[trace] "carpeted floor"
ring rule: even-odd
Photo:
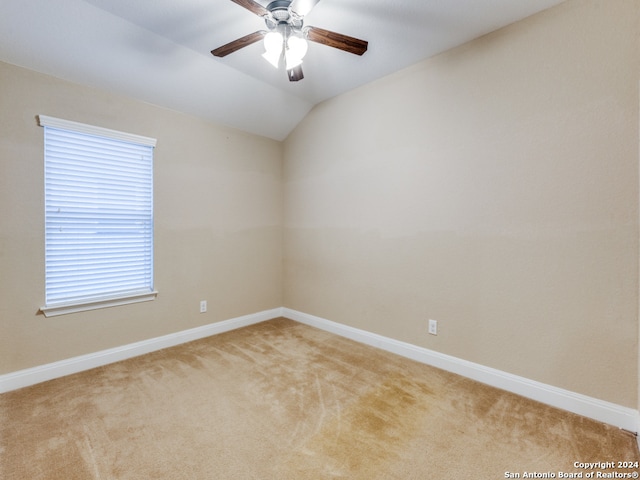
[[[590,472],[635,474],[638,468],[582,468],[574,463],[640,461],[633,434],[519,397],[286,319],[277,319],[93,370],[0,395],[0,478],[5,480],[74,479],[279,479],[458,479],[543,478],[524,476],[535,473],[581,473],[585,479]]]

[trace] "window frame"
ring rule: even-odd
[[[153,194],[151,192],[151,256],[150,260],[151,264],[150,283],[149,291],[138,290],[110,295],[105,294],[83,299],[78,299],[66,302],[62,301],[41,306],[39,311],[47,317],[117,306],[154,300],[158,293],[153,287],[154,277],[153,269],[154,263],[153,240]],[[50,127],[61,130],[100,137],[106,139],[131,143],[152,148],[152,152],[156,145],[156,139],[81,123],[38,114],[38,124],[42,127]],[[153,163],[152,162],[151,179],[151,187],[153,192]],[[45,266],[45,278],[48,273]],[[45,210],[45,221],[48,216]],[[47,188],[45,176],[45,190]],[[46,161],[46,149],[45,151],[45,163]],[[153,153],[150,161],[153,161]],[[47,287],[45,283],[45,291]]]

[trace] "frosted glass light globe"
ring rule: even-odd
[[[276,52],[281,53],[283,46],[283,36],[278,32],[273,31],[266,34],[264,38],[264,44],[266,52],[275,54]]]
[[[283,36],[278,32],[270,32],[265,35],[264,40],[265,52],[262,56],[270,63],[276,68],[278,68],[281,55],[283,47]]]
[[[296,36],[292,36],[288,38],[287,44],[289,52],[296,58],[302,60],[306,54],[308,49],[308,45],[306,40],[300,37]]]

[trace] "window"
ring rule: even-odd
[[[40,115],[39,122],[44,128],[45,206],[45,306],[40,309],[47,316],[57,315],[129,303],[153,300],[157,294],[153,286],[153,152],[156,140]]]

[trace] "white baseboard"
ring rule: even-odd
[[[287,308],[276,308],[207,325],[159,337],[6,374],[0,376],[0,394],[64,376],[206,337],[283,316],[302,323],[454,373],[534,400],[637,433],[640,429],[640,413],[636,410],[559,388],[478,364],[362,330]]]
[[[635,433],[639,432],[640,418],[639,411],[515,375],[407,343],[396,340],[283,307],[282,316],[381,349],[463,376],[500,389],[504,390],[565,410],[609,424]]]
[[[171,334],[118,347],[76,357],[14,372],[8,374],[0,375],[0,393],[6,392],[108,364],[206,337],[257,323],[282,316],[282,308],[276,308],[207,325]]]

